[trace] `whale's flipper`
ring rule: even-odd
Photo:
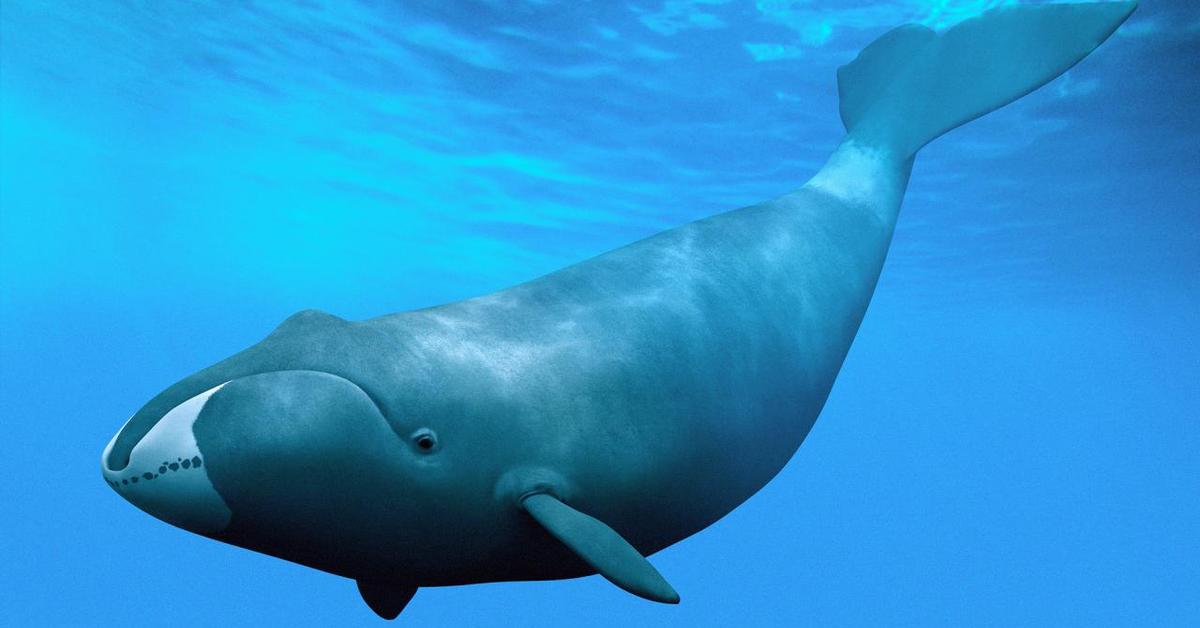
[[[418,587],[398,585],[390,583],[365,580],[358,580],[357,585],[362,598],[375,613],[384,619],[391,620],[396,618],[403,610],[416,593]]]
[[[908,158],[928,142],[956,127],[1022,97],[1066,71],[1103,42],[1134,10],[1137,2],[1118,2],[1002,7],[967,20],[940,34],[920,25],[905,25],[885,34],[860,52],[856,59],[838,70],[841,118],[852,139],[877,148],[894,151],[900,158]]]
[[[674,604],[679,602],[679,596],[673,588],[640,553],[614,530],[602,522],[574,509],[548,494],[540,493],[525,497],[521,503],[525,510],[549,532],[607,579],[626,591],[653,601]]]

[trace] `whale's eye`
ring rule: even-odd
[[[422,428],[413,433],[411,439],[420,452],[429,453],[435,450],[438,443],[436,435],[433,431],[426,428]]]

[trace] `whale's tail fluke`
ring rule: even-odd
[[[933,139],[954,128],[1024,96],[1064,72],[1102,43],[1133,11],[1137,2],[1116,2],[1003,7],[965,21],[940,34],[920,25],[906,25],[888,32],[860,52],[856,59],[838,70],[841,118],[852,138],[909,157]]]

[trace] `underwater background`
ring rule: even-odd
[[[99,452],[128,416],[170,383],[255,342],[295,310],[316,307],[352,320],[451,301],[503,288],[684,222],[787,193],[811,177],[840,139],[835,71],[875,37],[905,21],[943,28],[1004,2],[975,0],[706,0],[399,2],[58,2],[6,0],[0,4],[0,418],[4,433],[0,531],[0,625],[380,625],[350,581],[191,535],[145,515],[114,493],[100,477]],[[599,579],[422,589],[398,621],[411,626],[1198,625],[1200,607],[1200,3],[1147,0],[1111,39],[1069,73],[1024,99],[934,142],[920,153],[879,289],[820,420],[787,469],[756,496],[714,526],[652,557],[684,599],[678,608],[644,602]]]

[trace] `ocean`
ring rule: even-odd
[[[842,136],[835,70],[887,29],[910,21],[944,29],[1005,0],[710,0],[391,2],[57,2],[6,0],[0,6],[0,405],[4,462],[0,625],[381,625],[347,580],[192,535],[143,514],[115,494],[99,475],[100,451],[127,417],[166,386],[259,340],[292,312],[314,307],[352,320],[457,300],[513,285],[677,225],[793,191],[818,170]],[[1008,626],[1197,625],[1200,608],[1200,3],[1146,0],[1129,21],[1086,60],[1040,90],[930,144],[918,156],[891,250],[871,306],[819,421],[787,468],[756,496],[710,528],[650,558],[684,598],[677,608],[636,599],[599,578],[422,589],[399,620],[413,626]]]

